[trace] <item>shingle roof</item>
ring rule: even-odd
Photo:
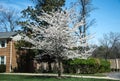
[[[14,36],[18,33],[16,32],[0,32],[0,38],[11,38],[9,37]]]

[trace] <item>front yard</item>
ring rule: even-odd
[[[85,78],[75,78],[65,77],[61,79],[56,78],[58,77],[53,77],[39,76],[25,75],[10,75],[4,74],[0,74],[0,81],[120,81],[118,80],[113,80],[101,79],[97,79],[87,78],[89,79]]]

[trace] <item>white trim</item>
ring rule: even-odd
[[[4,63],[6,66],[6,56],[4,56]]]
[[[10,46],[10,66],[9,69],[11,73],[12,60],[12,41],[11,39]]]
[[[5,47],[7,47],[7,38],[5,41]]]
[[[1,55],[0,57],[0,66],[1,64]]]

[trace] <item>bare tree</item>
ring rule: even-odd
[[[80,43],[83,41],[90,38],[87,36],[81,39],[74,33],[78,31],[78,27],[84,24],[83,23],[82,21],[76,21],[75,25],[74,23],[73,26],[74,27],[69,27],[69,25],[73,19],[73,17],[71,20],[70,16],[71,10],[70,12],[66,10],[67,11],[62,11],[58,10],[58,11],[49,12],[51,13],[49,14],[43,12],[41,15],[43,16],[38,16],[38,18],[40,21],[44,21],[48,23],[49,25],[40,27],[39,24],[35,22],[26,24],[26,27],[32,30],[32,33],[30,37],[29,37],[25,34],[23,34],[24,38],[24,40],[29,42],[33,44],[35,49],[40,49],[44,50],[44,53],[42,54],[48,54],[56,57],[56,61],[58,62],[58,76],[61,77],[61,63],[64,57],[65,58],[88,58],[91,54],[92,49],[88,50],[86,50],[83,52],[79,54],[80,53],[75,50],[71,50],[74,48],[72,47],[77,47],[79,43],[79,46],[84,47],[88,46],[88,44],[86,43]]]
[[[1,6],[0,9],[0,26],[1,30],[0,31],[5,32],[10,32],[20,29],[20,25],[19,27],[17,23],[19,20],[20,19],[18,14],[17,11],[16,11],[13,9],[8,9]]]
[[[111,56],[108,54],[112,54],[112,56],[116,58],[118,56],[114,53],[117,52],[118,52],[118,50],[120,42],[120,33],[115,33],[111,32],[107,34],[104,34],[103,39],[100,40],[100,41],[101,46],[103,46],[105,50],[104,51],[105,55],[105,59],[106,59]]]
[[[83,33],[83,36],[81,37],[85,37],[87,32],[88,28],[94,24],[95,22],[95,20],[94,19],[90,20],[88,20],[89,15],[90,17],[90,12],[94,10],[94,7],[93,9],[91,2],[93,1],[89,0],[78,0],[78,4],[80,9],[79,13],[80,15],[78,19],[81,21],[82,18],[83,20],[83,21],[85,24],[81,27],[79,27],[80,34],[81,33]]]

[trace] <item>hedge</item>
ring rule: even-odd
[[[87,74],[91,74],[101,72],[99,73],[103,72],[107,72],[110,71],[110,63],[109,62],[105,60],[92,58],[86,59],[76,59],[78,58],[64,61],[63,62],[64,73],[78,73]]]

